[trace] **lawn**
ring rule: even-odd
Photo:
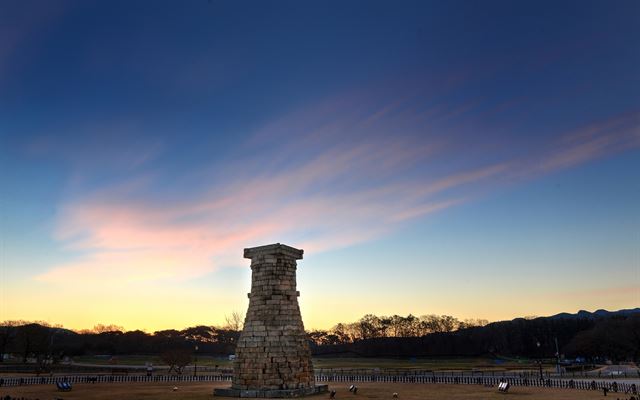
[[[399,400],[445,399],[449,400],[502,399],[508,398],[536,400],[602,399],[602,392],[581,391],[577,390],[513,387],[506,395],[498,392],[495,387],[464,385],[395,384],[385,384],[371,383],[358,385],[359,390],[356,395],[350,393],[346,383],[341,385],[331,385],[330,389],[337,390],[336,399],[392,399],[392,393],[397,392]],[[131,383],[127,384],[76,384],[71,392],[58,392],[53,385],[38,385],[23,387],[0,388],[0,396],[24,397],[26,399],[48,399],[61,398],[67,400],[81,399],[96,400],[116,399],[121,400],[149,399],[166,400],[213,400],[212,391],[214,387],[227,387],[229,383],[179,383],[178,390],[173,391],[174,384],[164,383]],[[310,397],[314,399],[328,398],[327,394]],[[611,393],[612,398],[616,397],[616,393]],[[621,394],[617,397],[627,397]]]
[[[520,362],[513,360],[508,360],[481,358],[463,358],[441,359],[423,359],[419,358],[411,359],[367,358],[313,358],[313,364],[316,369],[328,368],[341,369],[370,369],[374,368],[387,369],[411,369],[434,370],[463,370],[522,369],[535,368],[535,365],[529,362]]]
[[[318,357],[313,359],[314,366],[317,370],[326,368],[339,369],[404,369],[441,370],[494,370],[517,369],[536,369],[535,365],[531,361],[481,358],[426,359],[419,358],[415,359],[374,358],[342,357]],[[86,356],[74,357],[74,362],[81,363],[106,365],[141,366],[149,362],[156,366],[165,365],[158,356],[130,355],[117,356],[113,359],[105,356]],[[228,368],[232,368],[232,362],[225,357],[198,356],[197,360],[198,366],[202,366]]]
[[[154,366],[159,366],[166,365],[159,356],[151,355],[117,355],[115,356],[79,356],[73,357],[74,363],[79,363],[101,365],[141,366],[147,365],[145,364],[150,363]],[[213,367],[217,365],[220,367],[232,367],[232,362],[225,357],[199,356],[197,358],[198,366],[209,366]]]

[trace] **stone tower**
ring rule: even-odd
[[[232,385],[231,389],[214,389],[214,395],[240,397],[295,397],[327,391],[327,385],[316,386],[310,351],[301,316],[297,298],[300,294],[296,289],[296,260],[302,259],[303,251],[278,243],[270,245],[244,249],[244,257],[251,260],[252,282],[249,305],[245,320],[244,327],[237,344]]]

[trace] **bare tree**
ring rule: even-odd
[[[178,375],[181,375],[183,370],[192,360],[192,354],[190,350],[182,349],[170,349],[161,354],[162,361],[166,363],[169,367],[168,373],[170,374],[174,369]]]
[[[244,320],[244,316],[239,312],[235,311],[234,310],[230,316],[225,316],[226,323],[225,328],[226,329],[234,331],[241,331],[243,328]]]
[[[487,319],[471,318],[470,319],[466,319],[462,322],[460,322],[460,324],[459,329],[463,329],[468,328],[485,326],[489,323]]]
[[[339,323],[333,327],[330,332],[335,336],[336,336],[339,343],[348,343],[352,342],[352,339],[349,334],[348,331],[347,325],[343,323]]]
[[[98,334],[102,333],[115,332],[125,332],[124,328],[121,326],[113,324],[104,325],[102,324],[98,324],[93,327],[92,332]]]
[[[440,325],[443,333],[444,332],[451,332],[457,329],[459,325],[459,321],[454,317],[446,315],[442,315],[441,317],[440,315]]]
[[[382,332],[381,324],[380,319],[376,316],[372,314],[365,314],[356,324],[359,338],[366,339],[380,337]]]

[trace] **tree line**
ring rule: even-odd
[[[313,351],[315,355],[348,354],[370,357],[453,357],[500,356],[534,358],[554,358],[563,356],[574,359],[579,357],[592,361],[610,360],[617,361],[640,361],[640,313],[633,314],[583,318],[573,317],[530,317],[490,323],[480,320],[458,321],[450,316],[400,317],[377,317],[370,314],[351,324],[339,324],[328,331],[314,331],[309,333]]]
[[[169,329],[149,333],[138,330],[128,331],[114,325],[98,325],[92,329],[75,332],[59,326],[53,326],[41,321],[32,322],[22,321],[5,321],[0,324],[0,363],[5,361],[4,355],[12,355],[12,361],[35,364],[40,372],[68,357],[87,355],[109,355],[150,354],[159,355],[165,362],[175,365],[177,370],[184,363],[185,357],[191,357],[197,345],[199,354],[233,354],[240,331],[237,327],[194,326],[181,330]]]
[[[454,317],[430,315],[422,316],[376,316],[369,313],[353,323],[340,323],[328,330],[316,330],[308,332],[310,345],[314,355],[348,355],[372,357],[412,357],[503,356],[537,358],[554,358],[558,352],[568,357],[582,357],[595,360],[607,358],[615,361],[640,360],[640,312],[636,314],[594,318],[519,318],[514,320],[489,323],[484,320],[458,320]],[[178,354],[184,360],[185,354],[196,355],[233,355],[242,326],[242,317],[237,314],[227,319],[226,326],[196,326],[181,330],[169,329],[149,333],[138,330],[126,331],[117,325],[96,325],[93,329],[76,332],[43,322],[7,321],[0,323],[0,355],[12,354],[14,362],[30,362],[43,369],[67,356],[98,355],[155,354],[163,358]]]
[[[312,330],[309,334],[310,339],[316,346],[346,344],[368,339],[385,338],[397,338],[420,337],[435,333],[444,333],[458,330],[488,325],[488,321],[483,319],[467,319],[461,321],[454,317],[446,315],[426,315],[417,317],[410,314],[406,317],[398,315],[388,316],[378,316],[371,314],[367,314],[354,323],[339,323],[329,330]]]

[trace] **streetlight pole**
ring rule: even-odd
[[[194,360],[194,377],[198,376],[197,375],[197,357],[198,345],[195,345]]]
[[[557,337],[555,337],[554,340],[555,340],[556,354],[556,373],[561,375],[562,376],[561,372],[560,363],[560,356],[558,342]]]
[[[539,378],[541,381],[545,378],[543,378],[542,363],[542,358],[540,352],[541,343],[538,341],[537,340],[536,345],[538,349],[538,354],[539,360],[538,358],[539,372]]]

